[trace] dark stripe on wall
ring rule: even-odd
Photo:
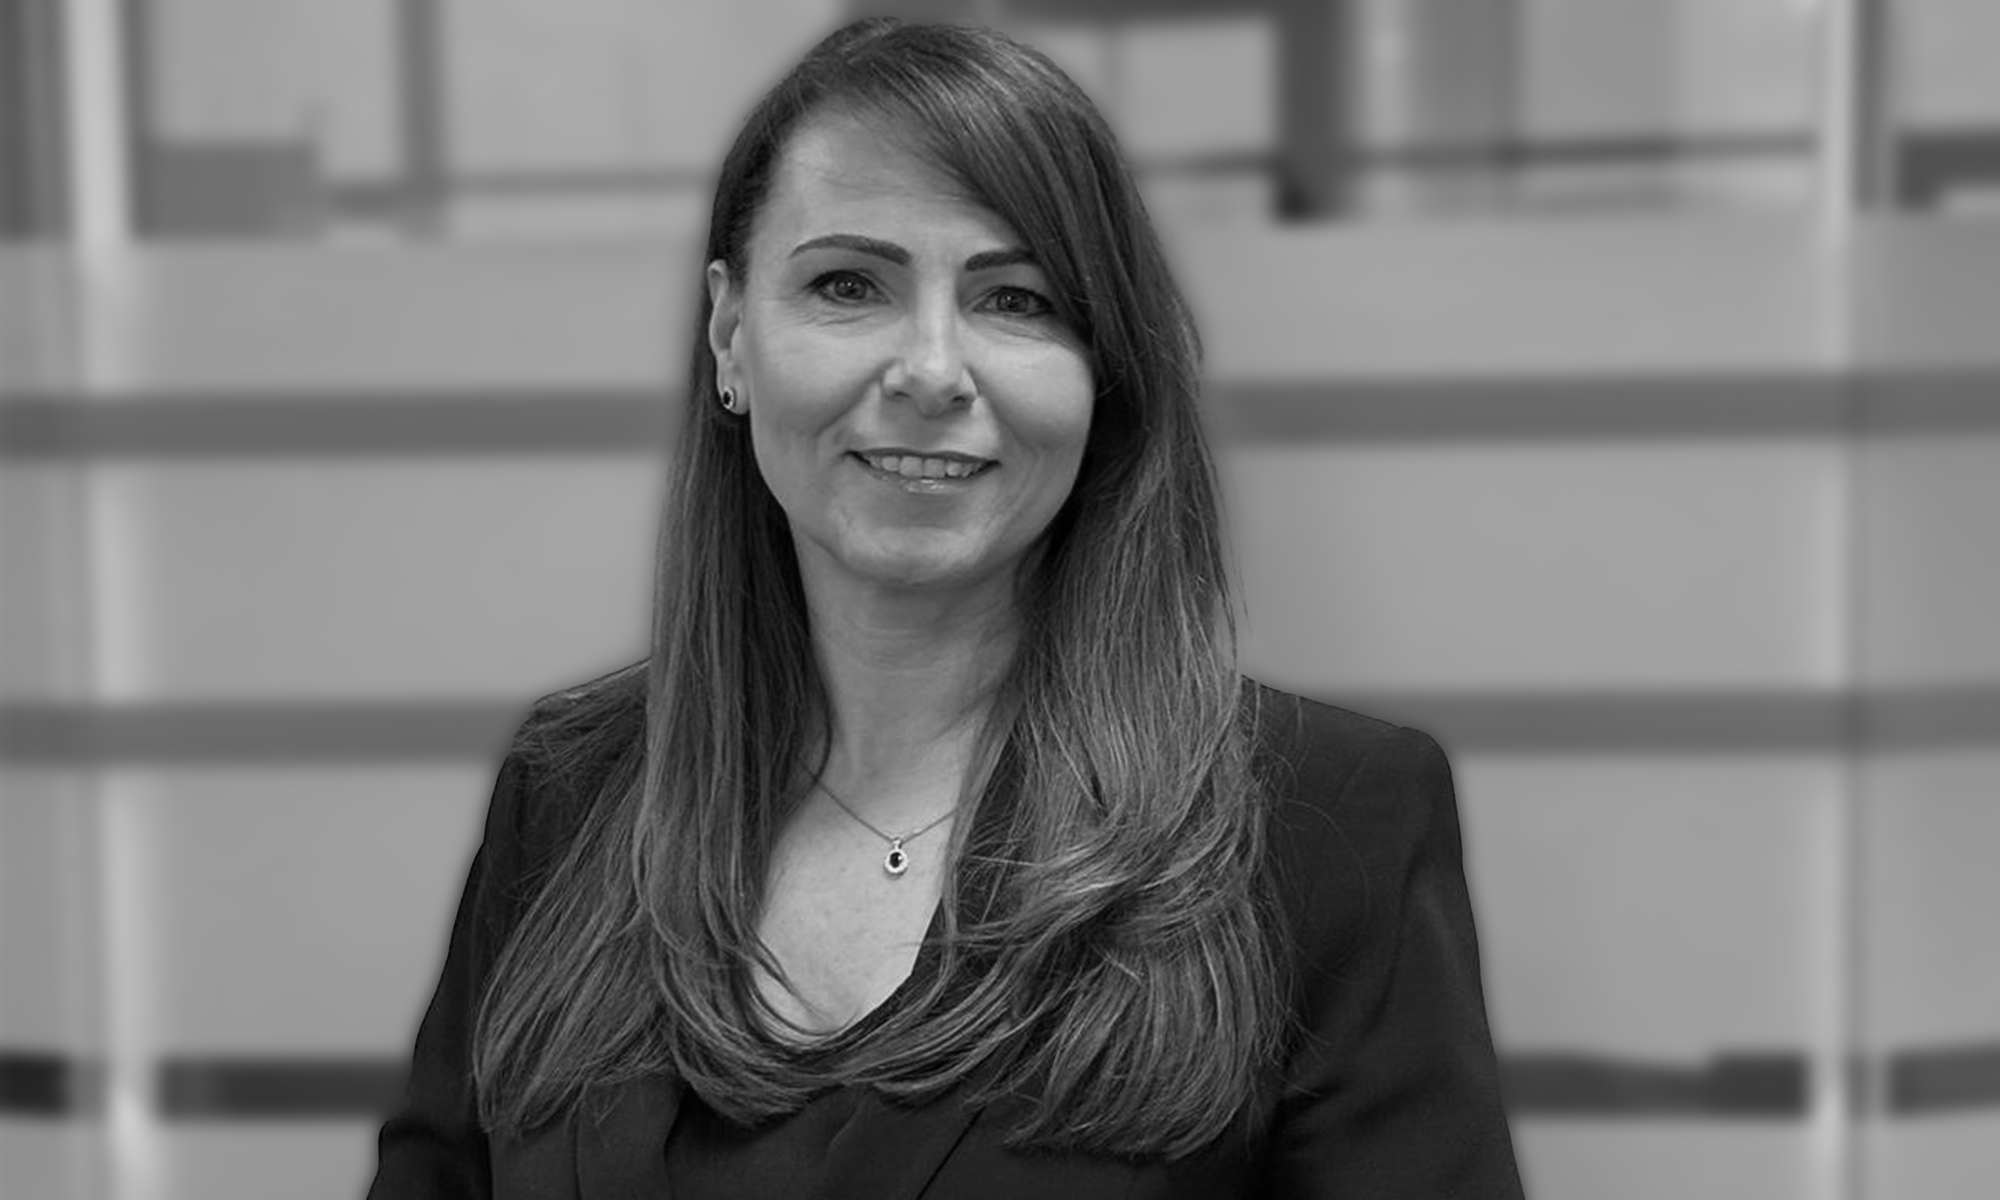
[[[166,1061],[159,1068],[159,1107],[167,1119],[274,1119],[380,1117],[392,1110],[402,1099],[407,1066],[402,1060],[338,1059],[179,1058]]]
[[[1777,131],[1693,136],[1666,134],[1529,140],[1514,138],[1456,142],[1433,141],[1399,145],[1337,145],[1329,138],[1322,157],[1336,170],[1352,174],[1503,173],[1543,169],[1673,167],[1689,164],[1773,161],[1810,162],[1817,145],[1812,135]],[[435,207],[463,197],[616,195],[637,197],[673,192],[695,192],[705,203],[717,177],[713,167],[651,166],[468,171],[450,173],[408,171],[404,177],[381,183],[324,182],[325,190],[335,209],[349,215],[409,216],[427,202]],[[1129,160],[1142,183],[1165,177],[1224,178],[1279,178],[1284,156],[1259,146],[1190,154],[1142,154]],[[404,0],[406,14],[439,0]],[[419,133],[411,111],[404,135],[413,140]],[[1241,0],[1197,0],[1230,9]],[[260,230],[248,227],[234,232],[254,236]],[[1325,55],[1315,47],[1315,63]]]
[[[1960,686],[1911,691],[1900,695],[1864,700],[1856,709],[1856,744],[1865,749],[1913,750],[2000,746],[2000,687]]]
[[[1885,752],[2000,747],[2000,684],[1866,691],[1862,692],[1754,691],[1635,693],[1581,691],[1503,694],[1381,693],[1325,696],[1328,700],[1429,731],[1454,750],[1496,753],[1776,753],[1850,750]]]
[[[1605,1056],[1549,1053],[1504,1055],[1501,1062],[1501,1082],[1507,1108],[1514,1115],[1612,1117],[1692,1115],[1799,1119],[1809,1110],[1809,1069],[1804,1057],[1797,1054],[1725,1055],[1706,1065],[1637,1064]]]
[[[119,458],[456,455],[656,453],[665,450],[671,423],[667,398],[637,391],[593,392],[579,389],[555,393],[518,392],[260,397],[154,397],[141,400],[70,400],[49,397],[0,400],[0,458]]]
[[[1891,1112],[1907,1115],[2000,1107],[2000,1042],[1988,1045],[1909,1051],[1890,1057],[1887,1074],[1887,1105]]]
[[[1659,695],[1586,692],[1473,696],[1400,694],[1327,697],[1334,702],[1428,731],[1454,751],[1527,753],[1614,752],[1648,753],[1827,752],[1848,747],[1855,703],[1837,694],[1795,693],[1699,693],[1678,691]]]
[[[21,1054],[17,1052],[0,1052],[0,1116],[58,1116],[70,1111],[70,1063],[59,1054]]]
[[[1863,432],[1898,434],[1930,434],[2000,430],[2000,368],[1989,369],[1931,370],[1873,374],[1857,377],[1855,411]]]
[[[1494,753],[1776,753],[2000,747],[2000,686],[1874,695],[1853,699],[1826,693],[1596,693],[1461,695],[1401,693],[1339,694],[1326,699],[1427,730],[1455,751]],[[36,765],[335,763],[427,761],[489,761],[498,755],[523,712],[517,703],[476,701],[310,703],[306,702],[175,703],[93,706],[0,702],[0,762]]]
[[[1953,191],[1970,188],[1989,192],[2000,188],[2000,129],[1987,128],[1949,131],[1921,131],[1906,133],[1895,142],[1897,199],[1904,207],[1929,208],[1948,198]]]
[[[1810,1067],[1803,1053],[1730,1053],[1700,1064],[1645,1062],[1598,1054],[1539,1052],[1501,1054],[1500,1075],[1507,1108],[1516,1117],[1801,1119],[1810,1109]],[[406,1061],[399,1058],[180,1056],[163,1061],[157,1072],[157,1102],[162,1115],[177,1120],[380,1118],[399,1104],[405,1079]],[[2000,1043],[1901,1052],[1887,1056],[1886,1115],[1909,1118],[2000,1108]],[[0,1117],[81,1117],[102,1111],[101,1069],[55,1054],[0,1051]]]
[[[1237,16],[1271,12],[1282,4],[1284,0],[1007,0],[1007,14],[1015,19],[1032,18],[1047,21],[1100,22],[1146,18]],[[976,0],[850,0],[850,7],[859,15],[917,15],[932,20],[976,19],[984,6]]]
[[[1222,382],[1210,387],[1210,407],[1220,436],[1227,442],[1509,440],[1780,437],[1833,434],[1852,428],[1876,434],[2000,431],[2000,366],[1991,371],[1850,376],[1799,374],[1633,377]],[[667,444],[680,401],[665,384],[659,389],[476,390],[213,396],[152,395],[138,400],[26,394],[0,399],[0,458],[22,459],[659,453]]]
[[[2000,363],[1986,368],[1671,374],[1347,379],[1216,383],[1210,387],[1210,406],[1219,433],[1225,440],[1250,442],[1300,439],[1414,441],[1784,437],[1855,432],[1885,436],[1948,433],[2000,433]]]
[[[520,704],[499,702],[257,703],[171,704],[98,708],[0,703],[0,761],[33,765],[374,763],[421,761],[491,761],[498,757],[525,710]]]
[[[1802,1118],[1809,1108],[1807,1063],[1798,1054],[1728,1057],[1696,1067],[1634,1063],[1601,1056],[1536,1054],[1501,1056],[1502,1088],[1508,1110],[1515,1115],[1621,1118],[1689,1115],[1737,1118]],[[340,1063],[184,1060],[162,1068],[162,1108],[167,1117],[185,1119],[378,1116],[390,1111],[400,1099],[405,1070],[400,1062]]]
[[[1776,375],[1425,380],[1307,380],[1215,385],[1209,405],[1219,436],[1228,442],[1494,440],[1542,441],[1587,438],[1729,437],[1831,434],[1844,428],[1853,381],[1830,375]],[[1992,404],[1994,425],[2000,426],[2000,404]]]
[[[1692,135],[1661,132],[1604,136],[1526,139],[1513,137],[1466,142],[1434,142],[1397,146],[1366,146],[1349,149],[1348,156],[1362,169],[1446,170],[1460,172],[1479,169],[1497,171],[1558,167],[1675,166],[1693,162],[1716,162],[1786,160],[1810,162],[1817,146],[1811,133],[1775,130]]]
[[[102,1074],[95,1064],[52,1053],[0,1050],[0,1116],[33,1117],[69,1117],[95,1114],[102,1109]]]

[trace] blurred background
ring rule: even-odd
[[[0,1195],[9,1200],[211,1200],[358,1196],[436,970],[501,744],[529,700],[643,653],[655,508],[688,335],[710,175],[747,104],[814,39],[848,17],[883,10],[1005,25],[1066,64],[1118,124],[1202,317],[1248,608],[1245,662],[1267,681],[1430,728],[1453,752],[1508,1101],[1531,1195],[1541,1200],[1991,1198],[2000,1183],[2000,219],[2000,7],[1989,0],[390,0],[0,0]]]

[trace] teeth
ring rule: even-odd
[[[965,478],[976,472],[981,465],[960,460],[921,456],[888,454],[869,457],[867,461],[878,470],[912,479]]]

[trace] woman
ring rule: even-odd
[[[825,40],[752,114],[724,164],[712,213],[702,314],[660,555],[655,647],[648,662],[539,705],[504,763],[437,994],[419,1034],[406,1108],[384,1127],[374,1196],[1517,1196],[1519,1187],[1497,1093],[1447,766],[1425,736],[1246,684],[1235,671],[1211,466],[1197,419],[1197,349],[1188,316],[1110,133],[1080,91],[1040,56],[988,31],[868,21]]]

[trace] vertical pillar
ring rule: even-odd
[[[400,0],[398,27],[402,128],[404,220],[418,230],[433,230],[444,223],[450,196],[449,121],[445,0]]]
[[[1819,137],[1820,148],[1822,217],[1828,225],[1844,234],[1853,217],[1864,211],[1893,207],[1898,200],[1898,140],[1894,112],[1895,23],[1889,0],[1840,0],[1826,6]]]
[[[88,687],[86,505],[80,468],[0,449],[0,1191],[96,1200],[105,1195],[107,1150],[100,1084],[104,1037],[96,811],[92,775],[81,763],[45,760],[39,752],[64,713]],[[75,396],[81,349],[75,246],[71,77],[73,9],[61,0],[0,0],[0,407]]]
[[[1853,206],[1863,212],[1894,206],[1900,193],[1900,133],[1895,95],[1896,28],[1889,0],[1850,0],[1855,31],[1852,58],[1855,81],[1851,136],[1855,145],[1849,182]]]
[[[1489,211],[1503,204],[1512,149],[1518,142],[1519,0],[1485,0],[1471,5],[1458,0],[1356,0],[1351,66],[1353,76],[1351,136],[1362,159],[1373,168],[1353,182],[1356,205],[1432,211]]]
[[[62,61],[62,32],[55,0],[0,0],[0,240],[57,236],[65,229],[65,169],[59,132],[64,121],[58,64]]]
[[[1353,98],[1348,65],[1353,59],[1353,25],[1350,0],[1275,0],[1273,7],[1278,26],[1279,94],[1278,206],[1282,215],[1294,218],[1320,218],[1334,215],[1349,207],[1353,176],[1350,153]]]

